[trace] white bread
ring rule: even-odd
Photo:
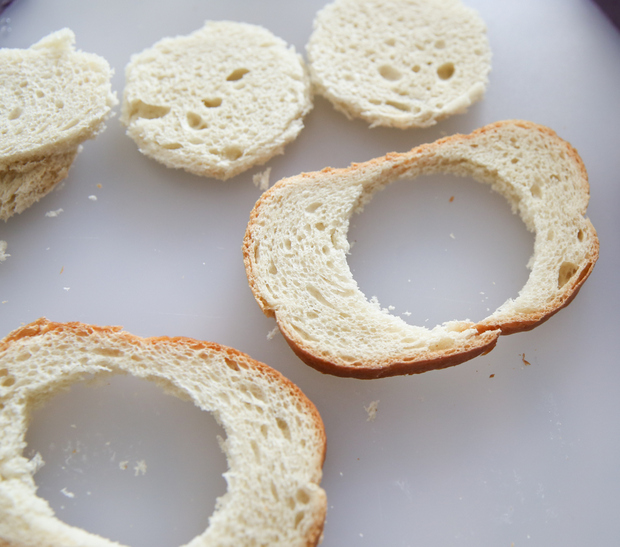
[[[133,56],[127,67],[121,120],[127,127],[127,133],[137,144],[141,152],[169,167],[182,168],[197,175],[226,179],[234,176],[283,152],[284,146],[296,138],[303,126],[303,117],[312,107],[309,79],[302,58],[281,39],[262,27],[243,23],[207,21],[203,28],[188,35],[163,39],[141,53]]]
[[[344,169],[326,169],[281,180],[261,197],[251,214],[244,241],[244,258],[250,286],[265,315],[274,316],[283,335],[302,361],[322,371],[338,375],[368,378],[420,372],[455,365],[494,348],[499,335],[532,329],[550,317],[574,298],[598,259],[599,242],[593,225],[584,216],[590,196],[586,170],[576,150],[549,129],[529,122],[515,120],[494,123],[467,135],[454,135],[401,154],[394,153]],[[534,251],[528,266],[532,273],[516,299],[510,299],[481,322],[452,321],[430,329],[409,325],[366,299],[353,278],[346,259],[349,248],[347,232],[351,215],[362,210],[374,193],[396,179],[443,172],[473,178],[502,193],[535,237]]]
[[[427,127],[448,116],[465,112],[472,103],[481,99],[486,91],[491,64],[491,53],[484,22],[474,10],[463,5],[460,0],[336,0],[317,13],[307,50],[309,67],[315,91],[330,100],[335,108],[350,118],[362,118],[374,126],[388,126],[400,128]]]
[[[317,410],[298,388],[276,371],[231,348],[186,338],[140,338],[114,327],[99,327],[78,323],[55,323],[42,319],[11,332],[0,344],[0,540],[0,544],[15,547],[108,547],[119,544],[64,523],[56,518],[47,501],[36,496],[33,476],[36,462],[24,458],[25,437],[30,411],[61,390],[78,381],[111,374],[128,374],[155,382],[170,393],[192,402],[205,411],[210,411],[225,429],[227,438],[221,443],[230,467],[225,475],[229,490],[218,500],[207,530],[189,542],[187,546],[312,546],[320,539],[326,511],[326,496],[320,485],[325,449],[325,431]]]
[[[105,121],[118,101],[111,90],[112,71],[106,60],[99,56],[75,50],[75,35],[70,29],[63,29],[49,35],[27,49],[0,49],[0,97],[3,106],[0,119],[0,219],[6,220],[14,214],[21,212],[45,195],[61,180],[65,178],[82,142],[95,137],[105,129]]]

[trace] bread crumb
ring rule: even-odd
[[[521,356],[523,364],[527,366],[531,365],[531,363],[527,360],[525,358],[525,354],[524,352]]]
[[[488,377],[490,378],[494,378],[495,376],[495,374],[492,374]]]
[[[70,289],[70,287],[63,287],[64,290],[68,292]]]
[[[262,172],[254,174],[252,179],[255,186],[257,186],[260,190],[264,191],[269,188],[269,182],[271,167],[269,167]]]
[[[91,195],[87,197],[89,198],[88,199],[92,201],[97,201],[97,196],[95,195]]]
[[[65,211],[61,208],[54,211],[49,211],[45,213],[45,216],[50,218],[54,218],[58,216]]]
[[[100,183],[99,183],[96,185],[98,189],[101,189],[102,188],[102,184]]]
[[[375,400],[377,401],[373,401],[367,406],[369,407],[364,407],[368,415],[367,420],[368,421],[373,421],[375,420],[377,415],[378,409],[379,400]]]
[[[144,475],[146,474],[147,468],[146,462],[143,460],[139,460],[134,467],[135,476]]]
[[[75,496],[75,494],[67,490],[66,487],[60,490],[60,492],[64,495],[69,498],[74,498]]]
[[[123,461],[119,462],[119,468],[122,470],[126,470],[128,467],[129,462],[127,461]]]
[[[406,311],[401,315],[410,316],[411,316],[411,312],[407,311]]]
[[[452,233],[450,233],[450,238],[455,239],[456,239],[454,234]]]
[[[0,240],[0,262],[2,262],[6,260],[10,255],[10,254],[5,253],[8,245],[6,241]]]
[[[279,331],[279,329],[277,326],[267,334],[267,338],[268,340],[272,340]]]
[[[449,198],[449,202],[452,203],[454,201],[455,197],[456,196],[452,196]]]

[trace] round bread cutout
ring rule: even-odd
[[[200,176],[228,179],[283,152],[284,146],[295,139],[303,127],[303,118],[312,108],[309,78],[302,58],[282,40],[260,26],[226,21],[208,21],[202,28],[188,35],[162,39],[150,48],[133,56],[126,68],[126,80],[120,121],[127,126],[127,133],[137,144],[141,152],[169,167],[183,169]]]
[[[417,373],[456,365],[493,349],[500,335],[533,329],[570,303],[582,286],[598,258],[599,243],[595,229],[585,215],[590,193],[585,167],[574,148],[548,128],[518,119],[488,125],[468,135],[454,135],[401,154],[394,153],[343,169],[327,168],[319,172],[305,173],[278,182],[260,198],[252,212],[244,240],[244,258],[248,280],[257,301],[266,315],[275,317],[280,330],[300,359],[319,370],[334,375],[368,378]],[[360,212],[376,192],[394,180],[438,173],[466,176],[487,184],[504,196],[535,237],[528,280],[515,299],[509,299],[488,317],[476,323],[466,320],[448,321],[431,329],[410,325],[368,300],[359,289],[347,263],[349,219],[356,212]]]
[[[387,126],[401,128],[428,127],[451,115],[465,112],[472,103],[481,99],[485,92],[491,67],[491,54],[484,23],[478,14],[458,0],[336,0],[320,11],[315,18],[314,29],[307,46],[308,61],[313,84],[317,92],[325,97],[340,111],[350,118],[362,118],[373,126]]]
[[[320,540],[326,511],[326,496],[320,485],[325,449],[325,431],[317,410],[298,388],[276,371],[231,348],[186,338],[139,338],[114,327],[99,327],[78,323],[55,323],[40,319],[9,334],[0,344],[0,451],[0,543],[13,546],[64,547],[119,547],[118,543],[69,525],[58,519],[47,502],[37,496],[33,475],[38,462],[24,458],[25,437],[31,409],[77,381],[113,374],[128,374],[154,382],[170,393],[191,401],[203,410],[211,412],[227,432],[222,444],[229,466],[225,476],[228,491],[217,500],[216,508],[204,533],[190,541],[188,545],[249,545],[314,546]]]

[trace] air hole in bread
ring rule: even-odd
[[[399,102],[390,100],[387,100],[385,104],[392,107],[402,111],[406,112],[410,111],[410,106],[404,103]]]
[[[389,38],[385,40],[386,45],[392,47],[396,45],[396,40],[393,38]]]
[[[296,497],[298,502],[305,505],[309,503],[311,498],[310,497],[310,496],[306,490],[302,488],[301,488],[297,490]]]
[[[160,146],[164,149],[171,150],[176,150],[181,148],[184,146],[180,143],[165,143],[167,144],[163,144]]]
[[[305,515],[305,513],[304,511],[300,511],[296,513],[295,518],[294,527],[297,528],[298,528],[301,522],[302,522]]]
[[[57,109],[61,109],[64,108],[64,104],[62,100],[57,99],[55,102],[55,105]]]
[[[160,118],[166,115],[170,112],[170,107],[166,106],[148,104],[139,99],[137,99],[131,103],[129,111],[129,117],[132,118],[136,117],[148,119],[155,119]]]
[[[16,380],[15,379],[14,377],[9,375],[10,376],[5,376],[0,384],[4,387],[9,387],[14,385]]]
[[[21,116],[22,112],[23,111],[21,107],[16,107],[9,113],[8,118],[9,120],[13,120],[17,119]]]
[[[442,64],[437,70],[437,73],[440,79],[444,80],[448,80],[453,76],[455,71],[455,65],[451,62]]]
[[[576,272],[578,268],[577,265],[571,262],[566,261],[562,263],[562,264],[559,270],[558,279],[558,288],[561,288],[569,282]]]
[[[215,108],[221,106],[222,102],[222,98],[211,98],[209,99],[203,99],[203,103],[205,107],[210,108]]]
[[[242,149],[238,146],[234,145],[231,145],[224,148],[223,153],[224,157],[228,160],[233,161],[239,159],[244,153]]]
[[[421,69],[420,65],[415,65],[412,67],[412,71],[415,73],[418,73]]]
[[[541,187],[537,184],[533,184],[530,189],[531,195],[534,197],[538,198],[542,198],[542,191]]]
[[[43,91],[39,90],[36,91],[36,96],[37,98],[41,98],[45,95]]]
[[[278,427],[282,433],[285,438],[290,441],[291,439],[291,434],[288,422],[285,420],[281,418],[276,418],[276,422]]]
[[[379,74],[385,79],[389,81],[394,81],[399,80],[402,76],[401,72],[393,66],[389,65],[382,65],[379,69]]]
[[[446,46],[446,44],[444,40],[439,40],[435,42],[435,48],[440,49],[444,49]]]
[[[228,81],[237,81],[244,77],[248,72],[249,74],[249,69],[244,68],[240,68],[235,70],[228,75],[226,79]]]
[[[310,213],[315,213],[316,211],[322,204],[321,202],[315,202],[306,207],[306,211]]]
[[[224,361],[227,366],[232,370],[237,371],[239,371],[239,367],[236,361],[233,360],[228,358],[224,358]]]
[[[577,237],[580,242],[584,240],[584,233],[582,229],[578,230]]]
[[[187,121],[190,128],[196,130],[202,130],[207,128],[207,124],[200,115],[194,112],[188,112],[186,115]]]
[[[251,443],[252,450],[254,454],[254,456],[257,462],[260,463],[261,459],[260,449],[259,448],[256,442],[257,441],[252,440]]]

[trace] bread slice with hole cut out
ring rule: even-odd
[[[185,169],[193,174],[221,179],[228,179],[283,152],[285,145],[294,140],[303,127],[303,117],[312,107],[309,79],[303,59],[282,40],[261,26],[225,21],[207,21],[203,28],[188,35],[164,39],[132,58],[126,69],[126,79],[121,120],[127,127],[127,133],[137,144],[141,152],[169,167]]]
[[[374,126],[387,126],[401,128],[428,127],[451,115],[465,112],[470,105],[484,96],[491,66],[491,53],[484,22],[474,10],[465,6],[460,0],[335,0],[317,14],[307,47],[308,63],[315,91],[324,96],[340,111],[350,118],[362,118]]]
[[[0,95],[3,106],[0,120],[0,219],[6,220],[13,215],[21,212],[50,192],[59,181],[65,178],[82,142],[95,137],[105,129],[105,121],[118,101],[111,89],[112,70],[106,60],[96,54],[75,51],[75,35],[70,29],[63,29],[49,35],[27,49],[0,49]]]
[[[23,454],[30,411],[73,383],[114,374],[128,374],[155,382],[169,393],[191,401],[203,410],[211,412],[227,433],[221,444],[228,461],[227,492],[218,499],[207,529],[186,545],[283,546],[315,546],[320,539],[326,512],[326,496],[320,485],[326,442],[323,424],[315,407],[296,386],[276,371],[238,351],[217,344],[185,338],[140,338],[115,327],[100,327],[79,323],[56,323],[41,319],[12,332],[0,342],[0,522],[0,544],[16,547],[112,547],[120,544],[62,522],[44,499],[37,497],[33,475],[40,457],[29,461]]]
[[[279,181],[255,204],[246,231],[243,250],[248,282],[265,315],[274,316],[285,339],[302,360],[321,371],[337,375],[367,378],[423,372],[455,365],[491,350],[500,335],[533,329],[571,302],[589,275],[598,257],[599,243],[595,229],[585,215],[590,193],[585,166],[574,148],[548,128],[527,121],[510,120],[488,125],[468,135],[455,135],[415,148],[406,153],[394,153],[343,169],[327,168],[319,172],[305,173]],[[501,193],[535,236],[534,251],[527,267],[531,270],[528,280],[515,299],[509,299],[488,317],[477,323],[467,320],[449,321],[432,329],[410,325],[367,299],[357,286],[347,263],[347,233],[351,215],[362,210],[374,193],[397,179],[442,173],[474,178]]]

